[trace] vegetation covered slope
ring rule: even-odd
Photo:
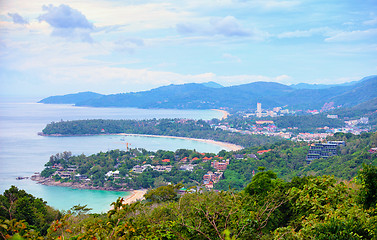
[[[65,171],[73,165],[76,169],[70,179],[61,179],[55,175],[56,180],[76,182],[84,182],[93,186],[105,187],[115,189],[124,188],[128,189],[157,187],[168,182],[174,184],[183,183],[187,186],[200,186],[203,182],[203,175],[209,171],[216,172],[210,162],[230,160],[219,182],[214,182],[214,188],[220,190],[226,190],[230,189],[241,190],[252,180],[253,172],[258,173],[258,167],[263,167],[276,173],[279,178],[289,181],[297,176],[310,176],[333,175],[339,179],[348,180],[353,179],[361,168],[362,164],[377,165],[377,153],[370,152],[371,148],[377,147],[377,133],[364,133],[360,135],[338,133],[328,139],[345,141],[346,145],[338,148],[338,155],[323,159],[313,160],[309,165],[305,159],[310,145],[305,142],[282,141],[277,143],[251,147],[235,152],[220,151],[217,155],[209,153],[203,154],[190,150],[181,149],[174,152],[160,150],[156,152],[151,152],[141,149],[132,149],[128,151],[113,150],[88,156],[82,155],[72,156],[68,153],[53,155],[46,164],[46,168],[42,173],[42,177],[49,177],[59,170]],[[137,165],[141,166],[151,164],[143,173],[134,173],[133,168]],[[91,182],[73,178],[76,173],[89,177]],[[119,171],[119,175],[116,179],[104,175],[110,171]],[[182,166],[190,163],[194,166],[192,170],[185,170]],[[168,171],[164,171],[163,166],[170,166]],[[159,171],[151,167],[162,166]],[[260,150],[268,150],[263,152]]]
[[[268,143],[272,143],[280,140],[280,138],[275,137],[248,135],[230,132],[212,128],[208,123],[202,120],[163,119],[141,120],[142,121],[132,120],[109,120],[97,119],[95,120],[83,120],[69,121],[53,122],[49,124],[43,129],[43,133],[49,135],[55,134],[66,135],[102,134],[100,133],[111,134],[122,133],[139,134],[162,135],[195,138],[204,139],[208,139],[236,144],[246,147],[261,145]]]
[[[45,236],[29,224],[20,229],[19,222],[11,222],[7,219],[0,219],[0,233],[3,238],[14,236],[27,238],[32,234],[33,238],[48,239],[225,239],[312,239],[320,240],[331,239],[347,240],[360,239],[377,239],[376,189],[377,175],[377,166],[365,165],[359,173],[356,182],[339,182],[333,177],[327,176],[295,178],[288,182],[278,178],[274,172],[261,169],[246,188],[240,192],[226,191],[188,191],[183,195],[178,194],[179,185],[164,186],[150,191],[145,195],[146,200],[123,206],[121,197],[112,204],[113,209],[104,214],[87,214],[85,207],[76,207],[76,211],[70,211],[58,220],[52,223]]]

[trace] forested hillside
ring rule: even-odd
[[[358,172],[357,181],[339,181],[333,177],[327,176],[294,178],[289,182],[279,179],[274,172],[261,169],[253,178],[251,182],[241,192],[225,191],[188,190],[184,195],[177,194],[181,185],[162,186],[147,193],[143,202],[138,202],[128,205],[123,205],[121,197],[112,204],[113,209],[104,214],[88,214],[88,209],[84,206],[76,206],[52,223],[46,233],[22,219],[12,217],[18,211],[18,207],[10,208],[8,203],[13,203],[13,198],[6,192],[0,196],[2,205],[8,204],[0,218],[0,233],[2,238],[25,239],[250,239],[313,239],[320,240],[335,239],[347,240],[360,239],[377,239],[376,193],[377,185],[377,167],[369,165],[364,165],[363,170]]]
[[[377,153],[370,150],[377,147],[377,133],[364,133],[360,135],[337,133],[328,140],[345,141],[346,145],[338,148],[338,154],[325,159],[317,159],[308,164],[306,157],[310,144],[303,142],[282,141],[277,143],[251,147],[234,152],[221,151],[217,155],[213,153],[200,153],[190,150],[180,149],[174,152],[161,150],[154,152],[147,151],[143,149],[132,149],[128,151],[113,150],[87,156],[83,155],[73,156],[68,152],[51,156],[41,174],[45,178],[53,177],[55,181],[78,183],[84,184],[80,187],[103,187],[107,189],[128,189],[157,187],[167,183],[175,184],[182,183],[187,187],[203,185],[203,178],[209,171],[213,172],[217,171],[214,167],[213,161],[221,162],[229,160],[227,167],[223,170],[220,178],[213,183],[214,188],[220,190],[227,190],[231,189],[240,190],[247,186],[252,179],[252,172],[258,173],[258,167],[263,167],[276,173],[279,178],[289,181],[297,176],[310,176],[333,175],[339,179],[348,180],[352,179],[361,168],[362,164],[377,165]],[[116,177],[105,175],[110,171],[118,171]],[[70,176],[62,178],[60,173],[66,173]],[[86,178],[76,177],[77,173]],[[134,172],[142,167],[142,171]],[[192,168],[188,168],[188,163]]]
[[[236,144],[246,147],[262,145],[268,143],[272,143],[281,140],[279,137],[274,137],[250,135],[246,135],[239,133],[235,133],[212,128],[208,123],[202,120],[162,119],[143,120],[139,121],[135,120],[107,120],[97,119],[95,120],[84,120],[68,121],[54,122],[47,125],[43,130],[43,134],[50,135],[74,135],[97,134],[113,134],[120,133],[141,134],[160,135],[184,137],[204,139],[208,139]]]

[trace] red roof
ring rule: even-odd
[[[203,160],[211,160],[213,158],[211,157],[204,157]]]
[[[170,162],[170,159],[163,159],[162,162]]]
[[[195,161],[193,160],[198,160],[200,159],[196,157],[191,160]]]
[[[273,149],[270,149],[266,150],[262,150],[256,152],[259,154],[260,154],[268,152],[272,150]]]

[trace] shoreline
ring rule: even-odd
[[[153,137],[179,139],[197,141],[217,145],[225,148],[229,151],[237,151],[242,149],[245,148],[239,145],[225,142],[217,141],[209,139],[202,139],[196,138],[182,137],[174,136],[162,135],[142,134],[121,133],[105,134],[83,134],[73,135],[53,134],[48,134],[38,133],[39,136],[54,137],[70,137],[91,136],[107,136],[111,135],[126,136],[132,136],[149,137]]]
[[[211,109],[211,110],[219,112],[220,112],[224,115],[220,118],[220,120],[224,120],[225,119],[230,115],[229,112],[226,111],[221,109]]]
[[[132,190],[124,188],[118,188],[118,189],[110,187],[98,187],[90,186],[84,183],[74,182],[64,182],[56,181],[53,179],[49,178],[45,178],[39,175],[33,175],[29,178],[33,181],[37,182],[37,184],[48,186],[68,187],[73,189],[88,190],[100,190],[104,191],[125,192],[130,192],[134,190]]]
[[[123,198],[123,202],[122,203],[126,205],[126,204],[130,204],[139,200],[143,200],[144,199],[144,195],[146,194],[148,190],[146,189],[140,189],[138,190],[133,190],[129,191],[131,194]]]
[[[122,133],[114,134],[114,135],[127,136],[132,136],[151,137],[168,138],[179,139],[196,141],[213,144],[221,146],[231,151],[237,151],[243,149],[244,147],[235,144],[223,142],[207,139],[190,138],[186,137],[170,136],[164,135],[160,135],[140,134],[134,134]]]

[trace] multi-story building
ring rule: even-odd
[[[262,110],[261,103],[257,103],[257,111],[256,115],[258,118],[262,117]]]
[[[342,145],[346,145],[344,141],[330,141],[326,143],[316,143],[311,145],[306,158],[306,160],[309,164],[312,160],[322,158],[327,158],[331,156],[337,155],[337,147]]]
[[[229,159],[225,160],[227,161],[221,161],[223,162],[216,161],[216,160],[211,163],[211,166],[217,170],[218,171],[225,171],[227,167],[228,164],[229,166]]]

